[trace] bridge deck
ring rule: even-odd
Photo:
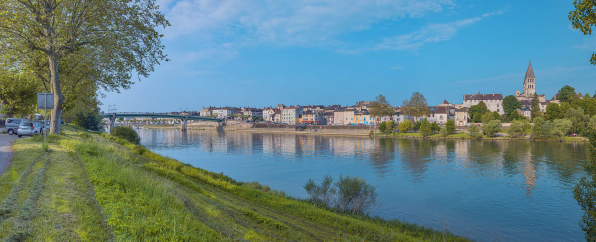
[[[179,115],[162,114],[158,113],[116,113],[116,117],[138,117],[159,118],[166,118],[181,119],[185,119],[187,116]],[[205,117],[197,116],[189,116],[188,115],[188,120],[210,121],[215,122],[222,122],[222,119]],[[113,117],[113,113],[105,113],[101,115],[106,118],[111,118]]]

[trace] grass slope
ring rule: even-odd
[[[463,238],[406,223],[338,213],[311,203],[285,196],[283,192],[274,191],[255,182],[249,183],[238,182],[221,174],[209,172],[151,152],[140,146],[134,145],[106,134],[93,135],[71,127],[65,127],[63,135],[50,137],[50,152],[42,152],[40,138],[19,139],[13,146],[15,154],[12,164],[0,178],[0,240],[31,241],[192,241],[353,241],[467,241]]]

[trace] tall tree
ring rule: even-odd
[[[535,93],[531,103],[531,117],[532,119],[536,117],[542,117],[542,112],[539,105],[539,98],[537,94]]]
[[[417,118],[425,116],[430,114],[431,113],[429,108],[428,107],[426,98],[420,93],[418,92],[414,92],[409,100],[404,100],[403,102],[402,109],[402,113],[407,116],[412,117],[417,121]]]
[[[559,105],[555,103],[549,103],[546,108],[545,118],[548,120],[552,120],[559,119],[564,117],[564,114]]]
[[[573,5],[574,3],[575,11],[570,11],[568,17],[572,24],[573,28],[578,29],[585,35],[591,35],[591,30],[592,26],[596,24],[596,0],[574,0]],[[590,60],[591,64],[596,65],[596,53],[593,53]],[[592,240],[596,239],[596,231],[595,231],[594,237],[592,237]]]
[[[468,112],[473,121],[477,123],[480,123],[482,118],[482,115],[488,112],[490,112],[489,111],[486,105],[483,101],[481,101],[476,105],[474,105],[469,108]],[[480,114],[480,116],[477,120],[476,116],[478,116],[475,114]]]
[[[574,188],[574,197],[584,212],[582,219],[581,226],[582,229],[585,233],[585,237],[587,241],[596,241],[596,168],[596,134],[595,130],[590,130],[589,133],[590,147],[589,160],[584,165],[584,169],[586,172],[586,177],[582,177],[578,183]]]
[[[558,91],[557,96],[557,100],[560,100],[562,104],[563,103],[567,103],[570,104],[573,100],[578,99],[577,94],[574,88],[568,85],[565,85]]]
[[[380,121],[381,117],[387,116],[391,116],[395,114],[395,109],[394,111],[390,104],[383,95],[378,95],[375,99],[371,104],[369,111],[371,117],[375,117],[377,121]],[[372,130],[374,130],[374,132],[376,132],[376,128]],[[377,122],[376,122],[374,122],[375,126]]]
[[[502,105],[506,116],[510,116],[512,112],[513,112],[518,109],[522,109],[522,105],[521,104],[517,99],[516,97],[512,95],[507,95],[503,100]]]
[[[24,0],[0,0],[0,38],[3,42],[0,46],[0,50],[19,50],[19,53],[40,53],[47,61],[47,68],[49,75],[49,90],[54,93],[54,108],[51,118],[51,133],[59,133],[61,116],[65,99],[59,68],[60,62],[72,55],[79,55],[78,58],[92,61],[103,74],[112,76],[108,82],[101,83],[107,91],[119,87],[130,87],[133,72],[139,77],[147,77],[155,65],[166,58],[161,41],[162,35],[155,30],[156,27],[170,25],[163,15],[159,12],[154,0],[121,1],[117,0],[40,0],[36,1]]]
[[[587,126],[590,121],[590,116],[585,114],[584,115],[584,110],[580,107],[576,108],[569,108],[565,114],[565,117],[571,121],[572,123],[571,130],[569,130],[573,133],[582,133],[585,127],[587,127]]]

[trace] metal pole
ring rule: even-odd
[[[46,126],[47,107],[47,94],[45,94],[44,97],[44,123],[42,127],[43,128],[44,136],[44,147],[46,144],[46,139],[47,133],[45,125]]]

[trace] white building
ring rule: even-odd
[[[212,114],[215,115],[217,115],[218,118],[226,118],[232,115],[233,114],[238,114],[240,113],[240,109],[238,108],[217,108],[213,110],[212,109]]]
[[[504,111],[502,105],[503,99],[503,95],[494,93],[490,94],[485,94],[477,93],[479,94],[463,95],[463,101],[462,108],[470,108],[471,106],[479,104],[481,101],[485,103],[489,111],[493,112],[497,111],[500,115],[504,115]]]
[[[303,113],[303,109],[301,106],[300,106],[285,108],[281,111],[282,115],[281,120],[282,123],[286,123],[291,125],[295,125],[296,123],[296,119],[301,118]]]

